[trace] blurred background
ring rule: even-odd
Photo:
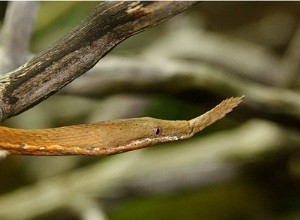
[[[1,125],[22,128],[44,128],[122,118],[147,116],[172,120],[190,119],[201,114],[228,97],[245,95],[245,101],[226,117],[189,140],[154,147],[107,157],[75,156],[47,157],[21,156],[10,156],[0,161],[0,219],[196,219],[300,219],[300,34],[300,4],[296,2],[203,2],[157,26],[129,38],[116,47],[91,70],[48,99],[26,112],[5,121]],[[24,56],[26,60],[51,45],[70,31],[95,8],[98,2],[71,2],[49,2],[31,3],[24,13],[33,15],[23,25],[29,25],[28,49]],[[2,29],[0,49],[0,72],[5,73],[21,65],[23,61],[13,64],[6,62],[4,50],[7,40],[4,29],[6,24],[5,13],[11,3],[0,2],[0,25]]]

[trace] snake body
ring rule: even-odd
[[[8,151],[11,154],[44,155],[109,155],[137,149],[161,143],[175,141],[189,138],[206,127],[223,117],[241,102],[244,97],[228,98],[209,111],[198,117],[187,121],[183,120],[172,121],[146,117],[142,118],[121,119],[117,120],[99,122],[92,124],[86,124],[46,129],[40,129],[32,130],[9,128],[0,126],[0,149]]]

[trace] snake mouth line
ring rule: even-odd
[[[132,141],[129,143],[125,145],[115,147],[110,149],[114,152],[122,152],[130,150],[133,150],[141,148],[160,143],[165,143],[185,139],[189,137],[189,135],[183,135],[177,136],[179,135],[176,135],[172,136],[166,136],[150,138],[145,138]]]

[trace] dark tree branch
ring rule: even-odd
[[[185,10],[196,2],[105,2],[98,5],[94,11],[71,32],[53,46],[36,56],[27,63],[18,69],[4,76],[0,81],[0,121],[19,113],[37,104],[59,90],[70,82],[90,69],[104,56],[119,43],[131,36],[163,21]]]

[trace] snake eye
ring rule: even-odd
[[[155,129],[154,127],[154,134],[157,136],[161,134],[162,130],[160,127],[156,127]]]

